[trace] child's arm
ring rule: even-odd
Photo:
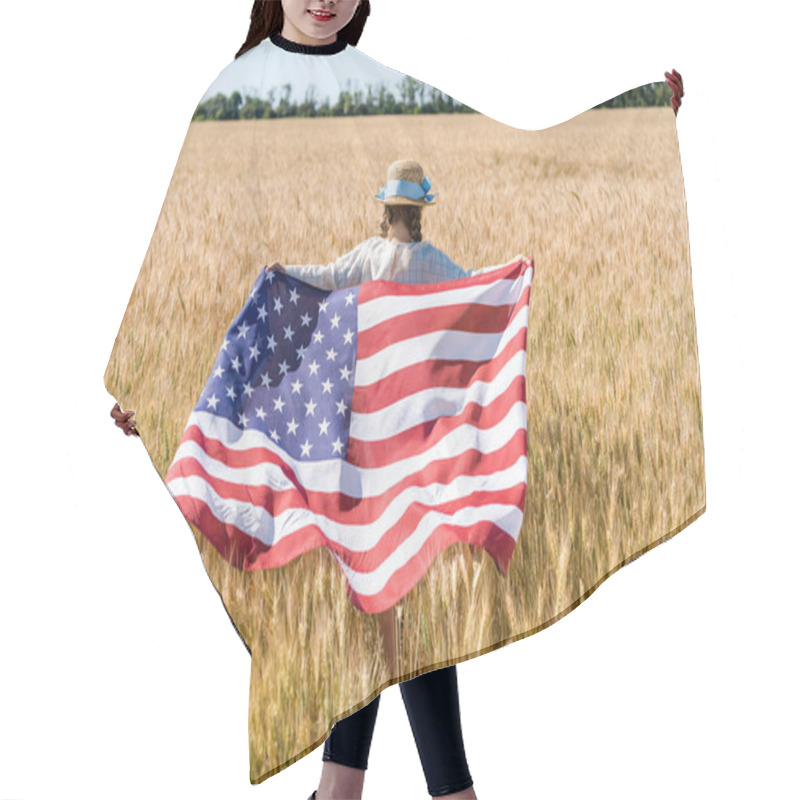
[[[471,269],[462,267],[451,260],[447,254],[437,248],[432,248],[435,258],[436,267],[447,276],[446,279],[455,279],[472,276],[478,274],[506,267],[513,262],[525,257],[522,253],[518,254],[514,258],[499,264]]]
[[[335,262],[325,265],[281,265],[284,272],[292,277],[321,289],[330,290],[335,289],[334,270]]]
[[[331,290],[343,288],[360,283],[362,265],[359,256],[362,245],[360,244],[352,250],[326,265],[283,265],[284,271],[290,276],[322,289]]]

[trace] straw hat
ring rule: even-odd
[[[402,205],[429,206],[435,204],[435,194],[426,194],[431,187],[430,182],[424,174],[423,168],[418,162],[407,159],[402,159],[394,162],[388,168],[386,185],[381,188],[375,199],[387,205]]]

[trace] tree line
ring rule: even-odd
[[[383,85],[376,87],[368,86],[366,90],[342,91],[333,103],[327,97],[320,103],[316,95],[316,87],[310,86],[302,101],[292,97],[292,85],[288,83],[280,87],[280,97],[274,87],[265,99],[244,95],[237,91],[228,96],[220,93],[198,105],[192,120],[266,119],[288,117],[311,117],[356,116],[414,113],[470,113],[474,110],[441,91],[407,75],[398,86],[398,98]]]
[[[280,96],[274,87],[264,99],[242,94],[237,91],[228,96],[219,93],[198,105],[192,117],[192,121],[283,118],[288,117],[325,117],[400,114],[475,113],[474,109],[439,90],[407,75],[399,85],[397,97],[383,85],[376,87],[368,86],[366,90],[342,91],[333,103],[328,97],[319,103],[314,86],[310,86],[302,101],[292,97],[292,85],[288,83],[280,87]],[[600,104],[593,108],[618,108],[668,105],[672,93],[664,81],[638,87]]]
[[[665,81],[654,83],[649,83],[626,92],[593,107],[596,108],[618,108],[660,106],[669,106],[672,95],[672,91]]]

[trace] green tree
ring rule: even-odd
[[[191,119],[198,120],[269,119],[279,117],[351,116],[380,114],[385,115],[407,113],[474,113],[474,109],[433,87],[428,86],[407,75],[398,86],[399,99],[382,83],[375,87],[353,89],[350,80],[332,104],[329,98],[318,104],[316,86],[309,85],[302,102],[292,102],[292,86],[289,82],[281,86],[281,95],[276,105],[276,87],[271,88],[265,99],[246,95],[244,101],[238,91],[227,97],[221,92],[198,105]],[[645,92],[640,89],[611,100],[601,106],[621,107],[621,103],[638,104],[668,103],[670,93],[665,84],[653,84],[653,88]]]
[[[665,81],[643,85],[628,91],[595,106],[594,108],[621,108],[638,107],[669,106],[672,93]]]

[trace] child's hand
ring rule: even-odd
[[[286,274],[285,270],[282,264],[275,262],[267,266],[267,271],[274,269],[284,274]]]

